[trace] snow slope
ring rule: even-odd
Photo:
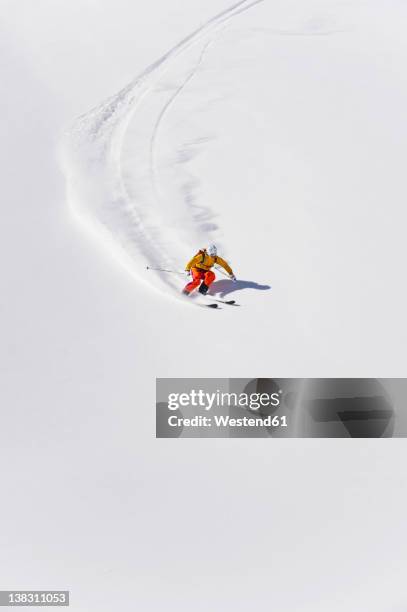
[[[126,610],[278,610],[284,612],[401,612],[405,607],[404,575],[406,542],[405,448],[402,440],[211,440],[154,440],[154,380],[156,376],[405,376],[405,209],[406,5],[402,1],[268,0],[230,14],[230,0],[183,1],[77,0],[71,2],[4,0],[1,4],[1,101],[2,216],[0,248],[2,265],[0,401],[3,439],[0,451],[2,496],[0,558],[3,588],[70,588],[74,612]],[[182,282],[146,273],[147,262],[168,262],[182,268],[187,257],[209,239],[218,241],[241,282],[232,287],[219,280],[218,291],[237,298],[243,307],[215,312],[194,308],[173,298]],[[209,21],[221,13],[234,17],[221,23]],[[105,109],[114,111],[109,121],[101,121]],[[201,26],[201,36],[187,38]]]
[[[397,280],[403,276],[404,243],[403,172],[405,84],[399,77],[405,57],[403,29],[394,19],[405,12],[403,6],[344,2],[301,4],[244,1],[235,4],[207,21],[149,67],[120,92],[74,122],[64,142],[64,165],[68,180],[68,198],[76,214],[92,228],[135,276],[169,295],[177,294],[184,281],[179,275],[145,273],[146,265],[181,270],[195,250],[215,240],[234,267],[241,284],[233,286],[223,281],[213,288],[244,300],[251,308],[234,313],[242,326],[266,314],[284,328],[276,343],[306,347],[311,341],[320,355],[328,339],[337,364],[349,359],[349,337],[357,347],[370,347],[388,358],[402,343],[392,343],[396,334],[404,338],[405,290]],[[390,298],[382,285],[391,286],[392,317],[381,327],[377,325]]]

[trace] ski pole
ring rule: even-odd
[[[185,273],[178,271],[165,269],[150,267],[151,266],[146,266],[146,269],[156,271],[158,271],[170,273],[181,274],[183,275]]]
[[[220,267],[216,266],[215,267],[217,271],[218,271],[226,277],[229,278],[229,274],[228,274],[221,269]]]

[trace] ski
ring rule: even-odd
[[[190,303],[200,307],[206,308],[219,309],[219,307],[218,303],[209,303],[211,304],[204,303],[200,303],[197,295],[196,295],[192,297],[186,296],[187,301],[189,298]],[[201,295],[198,297],[207,297]]]
[[[197,300],[191,300],[191,303],[197,306],[205,308],[218,309],[220,310],[219,305],[216,303],[207,304],[203,303],[199,303],[199,301]]]
[[[203,298],[206,300],[210,300],[214,304],[204,304],[204,306],[208,306],[213,308],[218,306],[218,304],[223,304],[233,306],[240,306],[240,304],[237,304],[235,300],[224,300],[215,298],[211,295],[207,295],[199,294],[199,298],[197,294],[194,299],[198,299]]]
[[[225,300],[213,298],[212,296],[208,295],[207,296],[203,296],[214,301],[215,302],[222,303],[228,305],[236,306],[240,306],[240,304],[237,304],[235,300]]]

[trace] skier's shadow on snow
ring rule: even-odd
[[[271,285],[262,285],[252,281],[241,280],[233,281],[227,279],[216,281],[211,285],[210,295],[219,295],[220,297],[224,297],[229,294],[244,289],[267,290],[271,289]]]

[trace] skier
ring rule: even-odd
[[[231,279],[235,281],[236,277],[227,262],[217,255],[217,247],[212,244],[206,249],[199,250],[197,254],[190,260],[186,266],[186,272],[188,276],[192,275],[192,280],[183,288],[183,294],[188,295],[196,288],[199,286],[199,292],[204,295],[206,295],[210,286],[216,278],[214,272],[210,269],[216,264],[218,264],[224,268],[229,275]]]

